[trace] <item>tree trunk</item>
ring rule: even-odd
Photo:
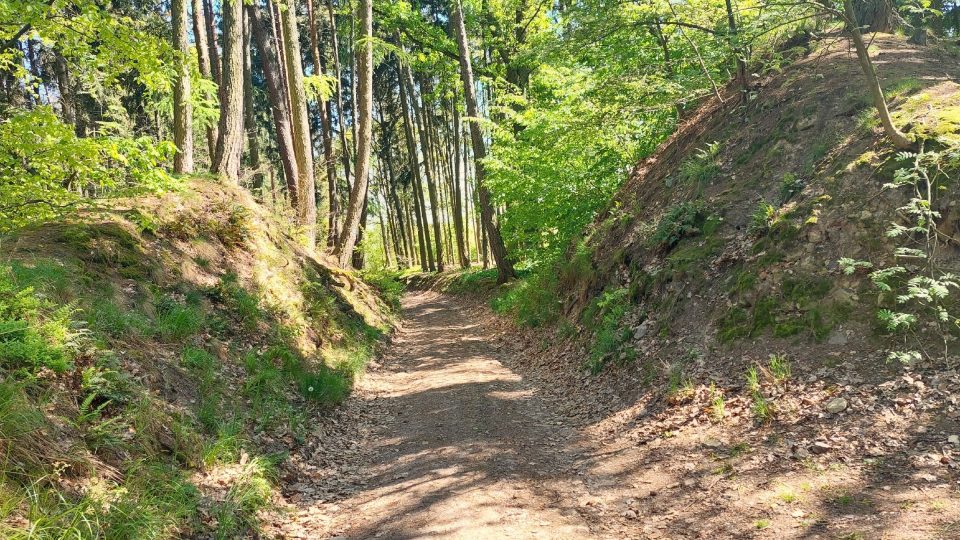
[[[728,37],[729,46],[736,57],[737,73],[737,79],[743,100],[746,101],[747,92],[748,90],[746,72],[746,64],[742,48],[739,43],[738,32],[734,10],[733,9],[732,0],[725,0],[725,4],[727,17],[729,36]]]
[[[309,121],[304,83],[304,78],[295,4],[289,1],[285,9],[281,9],[281,25],[283,33],[284,56],[291,114],[291,121],[295,155],[300,173],[297,181],[298,195],[297,217],[298,223],[303,230],[305,246],[311,251],[316,245],[316,226],[317,214],[315,177]]]
[[[220,106],[219,135],[212,171],[232,183],[238,183],[239,177],[244,137],[243,91],[243,5],[242,0],[225,0],[222,5],[223,23],[223,56],[221,76],[222,80],[219,91]]]
[[[348,186],[351,185],[351,152],[346,138],[345,125],[345,118],[343,102],[343,93],[342,76],[337,28],[333,5],[333,0],[327,0],[328,11],[331,35],[331,45],[332,49],[331,53],[334,61],[334,68],[336,80],[337,109],[339,117],[338,128],[339,135],[342,151],[341,157],[345,172],[345,179]]]
[[[461,267],[465,269],[469,267],[469,258],[466,249],[462,202],[461,183],[462,172],[460,164],[461,157],[460,148],[460,118],[455,99],[451,99],[452,117],[452,142],[453,160],[451,166],[453,170],[452,179],[452,209],[458,256]]]
[[[886,135],[898,149],[906,149],[911,147],[912,143],[899,129],[895,127],[891,118],[879,80],[862,35],[856,22],[852,0],[844,0],[844,11],[850,31],[857,53],[860,65],[865,77],[867,86],[871,94]]]
[[[407,93],[413,108],[414,123],[419,134],[420,149],[424,160],[424,169],[430,205],[435,249],[436,271],[443,272],[443,246],[442,225],[439,215],[439,200],[437,194],[436,180],[434,172],[432,153],[430,146],[429,134],[426,123],[426,102],[422,109],[416,94],[411,72],[408,66],[401,65],[401,70],[403,82],[407,87]]]
[[[411,194],[410,201],[405,205],[408,215],[408,222],[411,228],[410,233],[412,241],[416,241],[417,252],[419,256],[419,265],[422,271],[427,271],[427,260],[425,248],[426,243],[424,238],[422,218],[418,208],[418,199],[413,185],[411,182]],[[413,227],[416,229],[416,235],[414,235]]]
[[[378,213],[380,227],[382,240],[382,245],[384,257],[384,267],[388,268],[392,267],[390,253],[390,242],[388,242],[389,237],[387,227],[385,220],[384,213],[386,206],[384,206]]]
[[[328,232],[326,242],[327,248],[334,248],[339,233],[337,216],[339,212],[337,189],[336,166],[332,145],[332,118],[330,114],[329,100],[319,99],[317,105],[319,117],[324,159],[324,163],[327,179],[328,211],[327,218]],[[307,0],[308,18],[310,33],[312,55],[315,74],[325,74],[325,67],[323,57],[320,50],[318,28],[313,0]]]
[[[248,147],[248,166],[255,171],[252,181],[252,187],[254,191],[261,192],[259,195],[262,201],[262,190],[264,178],[263,172],[259,171],[261,164],[260,149],[255,110],[254,88],[252,84],[251,25],[249,14],[245,14],[244,19],[244,113],[245,129],[247,133]]]
[[[407,85],[404,83],[405,77],[401,67],[398,71],[398,80],[408,160],[411,177],[411,188],[413,195],[414,211],[418,227],[422,265],[421,270],[426,271],[433,268],[432,253],[426,231],[426,220],[425,213],[421,213],[422,206],[420,184],[420,170],[413,127],[414,125],[408,99]]]
[[[515,277],[513,262],[509,257],[500,234],[498,225],[494,222],[493,207],[489,192],[484,183],[485,168],[483,161],[486,155],[483,138],[479,124],[475,121],[470,121],[470,128],[475,166],[476,190],[480,206],[483,225],[498,271],[498,282],[503,283]],[[459,62],[468,117],[478,118],[478,109],[468,43],[460,0],[454,0],[454,7],[451,19],[459,49]]]
[[[866,27],[869,32],[882,32],[889,33],[894,31],[901,25],[901,21],[891,0],[853,0],[852,8],[853,15],[848,14],[847,17],[861,27]]]
[[[206,19],[202,0],[192,0],[193,14],[193,29],[200,73],[203,78],[213,80],[212,66],[211,61],[209,40],[206,29]],[[216,151],[217,133],[217,125],[211,124],[206,129],[207,146],[209,159],[212,161]],[[213,96],[208,93],[205,97],[211,100]]]
[[[218,85],[222,85],[222,68],[217,41],[217,35],[212,0],[202,0],[203,4],[203,20],[206,27],[206,44],[208,48],[208,53],[211,66],[211,73],[214,81]]]
[[[358,75],[358,131],[355,176],[348,203],[341,237],[334,251],[339,260],[340,265],[345,267],[349,264],[356,242],[367,190],[372,139],[373,71],[372,26],[373,19],[372,8],[372,0],[360,0],[357,14],[360,26],[362,46],[356,50]]]
[[[368,212],[369,208],[368,204],[369,184],[368,181],[367,190],[363,197],[362,211],[360,215],[360,221],[357,230],[357,239],[351,257],[352,266],[356,269],[361,270],[365,267],[365,255],[362,248],[362,243],[366,233],[366,227],[368,219]]]
[[[291,203],[294,207],[298,206],[296,181],[299,177],[299,169],[295,156],[290,114],[287,104],[286,93],[280,72],[279,55],[271,35],[267,34],[265,21],[259,8],[249,4],[246,9],[250,19],[252,33],[258,48],[272,113],[281,163],[283,168],[286,186],[291,198]]]
[[[388,202],[393,204],[394,214],[401,241],[401,247],[405,264],[409,267],[409,262],[412,257],[412,245],[409,244],[408,239],[407,230],[404,225],[404,215],[396,191],[396,180],[395,171],[393,166],[391,149],[387,148],[385,152],[385,159],[387,170],[387,184],[385,192],[385,198]]]
[[[189,174],[194,172],[193,141],[193,133],[192,126],[193,118],[189,59],[191,54],[188,38],[188,13],[186,0],[171,0],[171,17],[174,46],[179,54],[176,62],[177,74],[174,86],[173,99],[173,115],[174,143],[178,149],[174,159],[174,172],[178,174]]]

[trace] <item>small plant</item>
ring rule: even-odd
[[[598,373],[603,367],[606,361],[619,350],[622,345],[630,336],[629,328],[622,326],[621,321],[630,308],[629,293],[629,288],[619,288],[606,291],[598,298],[584,314],[584,320],[587,325],[594,328],[594,337],[588,364],[593,373]]]
[[[748,369],[746,376],[746,385],[751,397],[751,410],[756,418],[761,422],[765,422],[771,419],[773,411],[770,403],[762,393],[761,386],[760,374],[757,367],[752,367]]]
[[[763,234],[771,230],[776,223],[778,217],[776,207],[766,201],[761,201],[757,206],[752,215],[749,227],[749,231],[755,234]]]
[[[710,414],[713,421],[718,423],[723,422],[725,414],[725,402],[722,390],[717,389],[715,385],[711,384],[710,390],[712,398],[711,399],[711,403]]]
[[[226,273],[210,293],[213,298],[224,304],[241,324],[246,331],[255,330],[263,315],[258,296],[249,292],[239,283],[237,275],[233,273]]]
[[[297,384],[302,394],[306,397],[327,405],[335,405],[341,402],[349,395],[353,383],[352,376],[349,372],[342,370],[336,370],[321,364],[321,368],[315,371],[302,373],[297,376]]]
[[[939,151],[924,151],[922,144],[919,152],[899,152],[896,159],[906,165],[895,172],[893,181],[884,186],[889,189],[904,189],[911,192],[909,202],[898,209],[898,214],[905,217],[907,224],[892,222],[885,236],[901,243],[893,252],[896,263],[892,266],[875,269],[868,276],[881,295],[881,301],[888,304],[877,311],[878,321],[886,332],[903,335],[905,342],[911,335],[916,338],[918,333],[932,331],[942,339],[942,356],[945,362],[949,357],[949,343],[960,319],[950,312],[953,304],[951,293],[960,288],[960,277],[941,268],[936,257],[943,235],[938,232],[937,221],[941,218],[935,198],[951,179],[951,174],[960,164],[960,148],[945,142],[947,148]],[[923,358],[925,350],[892,350],[888,359],[909,362]],[[843,273],[850,275],[862,269],[869,269],[874,266],[868,262],[844,258],[839,261]]]
[[[766,422],[772,419],[773,413],[772,405],[770,403],[760,392],[752,394],[752,401],[751,410],[756,418],[761,422]]]
[[[744,442],[740,442],[731,446],[728,452],[728,456],[732,458],[738,457],[745,454],[750,453],[751,449],[748,443]]]
[[[799,498],[798,494],[794,490],[787,486],[783,486],[777,493],[776,497],[786,504],[791,504],[797,501]]]
[[[369,271],[361,273],[364,281],[375,287],[392,311],[399,312],[401,307],[400,302],[405,290],[404,284],[398,279],[396,274],[386,270],[380,270],[376,271]]]
[[[276,478],[276,472],[272,463],[264,457],[256,457],[248,461],[237,474],[224,500],[217,503],[212,512],[218,523],[215,538],[220,539],[240,537],[246,531],[256,531],[257,527],[256,513],[268,505],[272,496],[272,483]]]
[[[677,404],[685,402],[692,398],[695,392],[692,379],[685,374],[682,363],[675,363],[670,367],[667,392],[668,398],[671,403]]]
[[[93,329],[117,338],[128,337],[142,337],[149,336],[152,329],[149,319],[142,313],[131,310],[125,310],[109,299],[101,299],[93,303],[88,312],[88,319]]]
[[[759,373],[756,367],[751,367],[747,370],[746,379],[747,390],[753,393],[759,392],[761,388],[760,383]]]
[[[791,366],[789,361],[785,355],[781,354],[771,354],[769,357],[769,370],[776,384],[781,384],[786,381],[791,377]]]
[[[759,530],[761,530],[769,528],[772,522],[768,519],[759,519],[754,522],[754,527]]]
[[[804,184],[803,179],[798,177],[792,173],[786,173],[781,182],[779,197],[780,204],[784,204],[793,198],[802,191]]]
[[[491,305],[495,312],[504,314],[508,313],[513,315],[514,319],[522,326],[539,327],[554,323],[560,317],[561,305],[557,271],[551,266],[546,268],[537,270],[527,277],[518,281],[507,290],[493,299]]]
[[[650,245],[663,251],[669,251],[684,238],[690,236],[695,236],[701,233],[701,228],[707,217],[706,207],[702,200],[682,203],[671,208],[667,212],[660,220],[654,232],[649,241]]]
[[[720,164],[717,161],[721,148],[720,142],[717,141],[707,144],[705,148],[698,149],[693,157],[682,162],[679,168],[679,175],[681,180],[685,182],[694,183],[701,187],[711,182],[720,174],[721,170]]]

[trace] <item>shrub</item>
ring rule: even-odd
[[[695,236],[701,233],[701,228],[705,221],[707,216],[705,204],[700,200],[678,204],[671,208],[667,212],[660,220],[648,243],[653,247],[665,251],[669,251],[684,238],[690,236]]]
[[[690,183],[695,183],[701,186],[709,183],[717,177],[722,170],[717,160],[721,147],[719,142],[716,141],[712,143],[708,143],[706,147],[697,150],[694,156],[682,162],[679,168],[679,175],[681,180]]]
[[[593,342],[591,346],[588,366],[593,373],[598,373],[603,367],[609,357],[617,352],[629,336],[629,328],[622,327],[621,322],[623,316],[630,310],[629,288],[619,288],[606,291],[592,303],[583,316],[585,325],[594,330]]]
[[[560,302],[558,292],[558,282],[556,273],[552,266],[537,271],[525,279],[516,282],[505,292],[495,298],[492,302],[492,306],[495,312],[503,314],[510,313],[520,325],[531,327],[540,327],[554,322],[560,317]]]

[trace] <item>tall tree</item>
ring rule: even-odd
[[[303,230],[305,245],[312,250],[316,243],[316,229],[317,211],[312,139],[310,134],[310,130],[299,36],[296,13],[295,3],[291,1],[284,6],[280,6],[283,35],[283,45],[292,125],[294,148],[299,170],[297,215],[298,223]]]
[[[401,64],[401,83],[407,87],[407,94],[410,99],[413,109],[414,124],[417,128],[420,149],[424,162],[424,174],[429,198],[434,239],[434,251],[437,271],[443,272],[443,238],[441,232],[442,225],[439,215],[440,202],[437,193],[435,171],[429,137],[429,132],[426,122],[426,102],[422,108],[419,104],[411,72],[408,65]],[[421,85],[421,98],[423,89]]]
[[[173,108],[174,142],[178,149],[174,159],[174,172],[181,174],[193,173],[194,167],[193,132],[193,113],[191,95],[190,66],[189,59],[191,55],[188,37],[188,13],[186,0],[171,0],[171,18],[174,44],[178,54],[177,63],[177,75],[174,87],[173,100]]]
[[[245,12],[244,17],[244,122],[247,133],[247,147],[248,165],[253,171],[252,188],[259,193],[263,185],[264,173],[260,170],[261,164],[259,133],[256,118],[253,76],[251,30],[251,20],[249,14]]]
[[[338,225],[338,218],[339,210],[336,171],[336,164],[333,152],[332,135],[332,120],[329,102],[329,98],[319,97],[317,101],[318,117],[319,117],[325,169],[327,178],[327,190],[328,198],[327,221],[328,231],[326,243],[329,248],[333,247],[339,234]],[[325,70],[324,58],[321,52],[317,18],[313,0],[307,0],[308,19],[311,45],[311,52],[315,74],[324,74]]]
[[[223,23],[223,55],[221,75],[222,80],[219,91],[220,111],[218,142],[212,168],[213,172],[231,182],[238,183],[245,136],[243,106],[243,64],[244,60],[243,41],[243,0],[225,0],[222,5]]]
[[[452,159],[452,187],[451,192],[453,217],[457,246],[458,257],[461,267],[465,269],[469,267],[469,255],[466,248],[462,203],[461,182],[462,173],[461,164],[461,143],[460,139],[461,133],[459,112],[457,108],[456,99],[451,99],[452,125],[452,140],[451,145],[453,154]]]
[[[356,58],[358,82],[358,128],[355,176],[347,206],[341,238],[333,252],[341,265],[345,267],[350,262],[358,234],[358,230],[365,205],[369,172],[372,134],[373,75],[373,19],[372,0],[359,0],[357,12],[360,34],[360,42],[356,49]]]
[[[346,116],[343,103],[343,89],[338,32],[333,4],[334,0],[327,0],[331,46],[331,54],[334,64],[334,74],[336,81],[337,113],[339,118],[338,123],[338,132],[341,145],[341,158],[345,172],[345,180],[349,186],[352,173],[351,168],[350,157],[352,153],[348,144],[346,136],[345,120]]]
[[[264,19],[262,11],[256,5],[247,5],[246,10],[250,19],[251,32],[258,49],[271,109],[281,163],[288,192],[293,206],[297,207],[299,203],[297,185],[297,180],[300,176],[298,164],[295,155],[290,115],[276,42],[266,30],[268,23]]]
[[[222,84],[222,66],[219,51],[214,10],[212,0],[202,0],[203,10],[203,23],[206,28],[206,44],[211,65],[211,71],[214,82],[218,85]]]
[[[200,74],[203,78],[213,80],[213,76],[209,40],[206,29],[205,14],[202,0],[192,0],[193,20],[193,29]],[[212,160],[216,150],[217,137],[217,128],[216,124],[210,123],[206,128],[206,133],[208,156]],[[213,95],[206,95],[206,99],[212,99]]]
[[[494,210],[489,191],[484,182],[485,168],[483,161],[486,155],[482,132],[476,120],[479,116],[473,72],[462,8],[460,0],[454,0],[451,17],[451,21],[458,45],[461,78],[464,89],[464,97],[468,116],[472,118],[470,125],[471,140],[475,165],[476,192],[481,210],[481,219],[498,271],[498,282],[503,283],[515,277],[513,263],[507,252],[498,227],[494,220]]]

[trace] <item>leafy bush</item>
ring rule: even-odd
[[[505,292],[495,298],[492,302],[492,307],[497,313],[506,314],[511,314],[519,324],[530,327],[539,327],[555,322],[560,315],[560,302],[558,292],[557,276],[552,267],[535,272],[525,279],[518,280]]]
[[[85,203],[83,192],[95,192],[100,196],[116,196],[143,190],[160,191],[174,184],[160,165],[173,155],[174,147],[168,142],[157,143],[148,138],[102,137],[77,137],[72,127],[60,121],[48,105],[18,112],[0,124],[0,233],[29,224],[50,219]]]

